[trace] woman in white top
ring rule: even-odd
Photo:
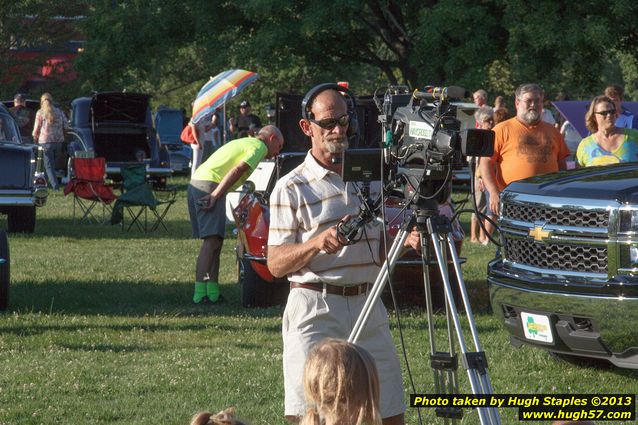
[[[193,129],[193,135],[196,141],[191,146],[193,153],[191,172],[191,178],[196,170],[221,144],[220,141],[220,132],[218,126],[219,119],[216,113],[213,113],[209,122],[201,121],[195,125],[192,121],[188,123]]]

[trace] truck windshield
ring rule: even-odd
[[[15,143],[19,143],[20,141],[15,125],[6,118],[0,115],[0,141],[5,142]]]

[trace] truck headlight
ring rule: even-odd
[[[625,244],[619,246],[620,264],[620,268],[625,269],[638,269],[638,245],[623,245]]]
[[[624,233],[629,232],[638,232],[638,210],[620,210],[620,227],[619,231]]]

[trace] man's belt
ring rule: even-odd
[[[349,286],[344,286],[321,283],[308,283],[290,282],[290,288],[300,288],[323,292],[325,286],[326,293],[344,296],[354,296],[367,293],[371,285],[369,283],[365,283]]]

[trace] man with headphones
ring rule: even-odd
[[[286,419],[297,421],[306,411],[302,379],[306,356],[314,344],[327,337],[347,338],[359,315],[382,263],[381,244],[382,226],[371,224],[366,227],[366,237],[351,245],[345,245],[337,235],[336,226],[346,216],[356,214],[361,201],[353,184],[344,182],[341,177],[341,156],[352,138],[356,137],[356,123],[355,98],[349,90],[335,84],[322,84],[309,91],[302,102],[302,118],[299,124],[304,134],[311,139],[312,145],[303,163],[278,181],[270,197],[270,224],[268,244],[268,268],[277,277],[288,276],[291,288],[283,319],[285,406]],[[375,359],[381,381],[381,399],[380,408],[384,424],[403,424],[405,409],[400,365],[389,328],[388,316],[383,304],[379,299],[357,343],[370,352]],[[415,248],[419,246],[419,232],[412,232],[406,244]]]

